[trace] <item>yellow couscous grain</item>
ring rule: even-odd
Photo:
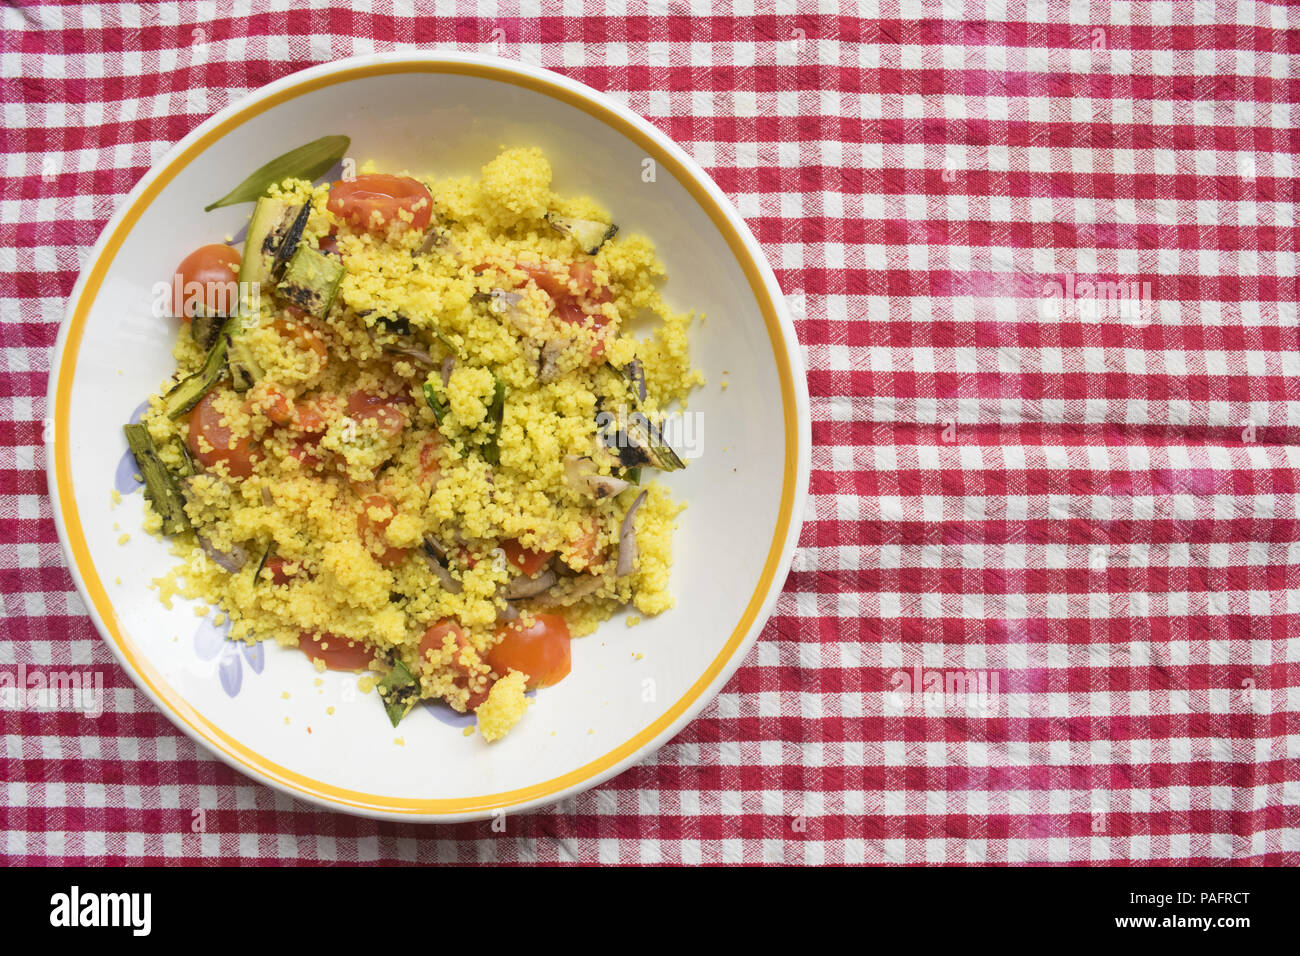
[[[671,608],[672,536],[683,507],[654,479],[652,466],[679,467],[623,428],[630,410],[656,423],[704,380],[690,365],[687,331],[693,315],[672,310],[659,293],[666,272],[647,237],[606,227],[610,217],[592,199],[554,194],[551,167],[541,149],[506,148],[474,178],[397,178],[404,199],[389,206],[348,199],[348,189],[288,180],[269,189],[267,201],[308,207],[300,245],[334,266],[338,287],[320,310],[293,307],[281,285],[243,306],[238,336],[252,382],[226,375],[185,415],[168,416],[162,389],[151,398],[143,422],[164,466],[183,476],[184,519],[193,530],[172,536],[178,567],[153,583],[165,605],[177,594],[222,607],[234,641],[276,643],[305,650],[318,670],[364,671],[356,687],[368,694],[381,679],[405,676],[419,696],[476,712],[483,737],[496,740],[521,718],[528,705],[527,640],[562,641],[567,673],[569,640],[591,633],[621,607],[635,608],[627,626]],[[183,329],[174,348],[179,380],[203,367],[207,349]],[[633,335],[629,327],[649,315],[659,319],[649,334]],[[161,535],[163,516],[149,508],[143,526]],[[380,701],[395,700],[385,682]]]

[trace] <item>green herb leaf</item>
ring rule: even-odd
[[[341,134],[324,137],[290,151],[272,160],[257,170],[226,196],[205,207],[205,211],[236,204],[255,201],[263,195],[269,187],[291,177],[313,181],[334,166],[344,155],[350,145],[350,138]]]
[[[397,659],[389,671],[380,681],[377,686],[379,694],[393,727],[397,727],[401,720],[413,707],[420,697],[420,685],[418,680],[401,661]]]

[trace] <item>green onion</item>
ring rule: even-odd
[[[255,588],[260,581],[260,575],[266,564],[273,549],[273,543],[266,548],[266,549],[253,575],[253,584]]]
[[[205,207],[205,211],[236,204],[255,201],[263,195],[269,187],[289,178],[313,181],[333,167],[345,154],[350,144],[350,138],[342,135],[326,136],[292,150],[272,160],[258,169],[227,195]]]
[[[423,392],[427,404],[433,413],[438,424],[442,424],[448,411],[448,407],[438,394],[432,381],[426,381],[423,386]]]
[[[500,433],[503,420],[505,393],[504,384],[494,374],[494,392],[487,416],[490,429],[488,439],[483,449],[483,457],[490,464],[495,466],[500,464]]]

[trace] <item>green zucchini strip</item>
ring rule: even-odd
[[[313,181],[325,173],[342,159],[350,145],[350,138],[343,135],[330,135],[313,141],[277,157],[255,171],[227,195],[205,207],[206,212],[220,207],[254,201],[264,194],[269,187],[289,178]]]
[[[201,368],[175,385],[163,398],[163,410],[171,418],[176,418],[192,409],[220,379],[225,369],[229,352],[231,332],[237,320],[227,319],[209,351]]]
[[[124,432],[130,449],[138,465],[145,484],[144,495],[162,519],[162,529],[165,534],[172,535],[192,529],[184,508],[184,496],[179,482],[160,459],[146,425],[142,424],[129,424],[124,426]]]

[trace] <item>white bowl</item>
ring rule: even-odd
[[[774,276],[749,230],[710,178],[661,132],[599,93],[562,77],[514,62],[476,56],[404,53],[354,58],[304,71],[268,86],[207,120],[155,165],[105,229],[72,295],[58,341],[49,392],[54,426],[47,470],[59,534],[80,592],[101,634],[135,681],[180,728],[231,765],[292,795],[367,816],[436,821],[473,819],[553,802],[602,782],[665,744],[708,703],[738,667],[769,615],[787,574],[801,523],[809,469],[810,430],[807,391],[795,332]],[[538,693],[525,719],[504,740],[489,745],[434,708],[417,708],[394,732],[374,695],[358,695],[353,675],[317,674],[303,655],[268,645],[249,651],[226,641],[184,601],[165,609],[150,582],[176,563],[163,545],[141,531],[142,495],[129,494],[115,507],[109,493],[116,479],[132,487],[121,427],[171,372],[174,324],[151,314],[152,290],[189,249],[239,232],[251,207],[201,211],[269,158],[333,132],[352,136],[351,157],[388,169],[439,174],[474,172],[504,145],[539,145],[548,153],[559,192],[588,194],[603,202],[626,231],[649,235],[668,269],[667,300],[708,315],[691,329],[693,360],[710,381],[689,402],[703,435],[687,469],[664,478],[688,504],[675,540],[672,582],[677,608],[630,629],[620,617],[575,643],[573,671],[562,683]]]

